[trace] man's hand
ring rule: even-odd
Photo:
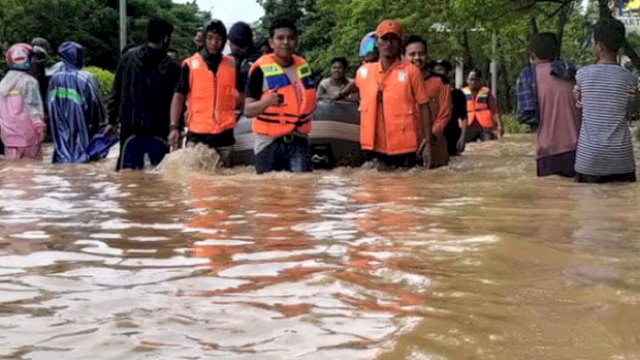
[[[461,136],[458,140],[456,146],[457,153],[459,154],[463,152],[465,148],[465,141],[464,137]]]
[[[118,133],[118,129],[117,125],[113,125],[109,124],[104,130],[103,133],[107,135],[116,134]]]
[[[342,91],[339,91],[337,94],[332,97],[331,97],[330,101],[332,102],[339,101],[345,98],[347,96],[343,95]]]
[[[574,99],[576,102],[576,107],[580,109],[582,108],[581,95],[581,90],[579,86],[580,85],[575,85],[573,89],[573,95]]]
[[[426,140],[423,140],[418,150],[417,155],[422,158],[423,162],[423,167],[427,168],[428,170],[431,166],[431,162],[432,157],[431,150],[431,146],[432,144],[427,142]]]
[[[269,106],[281,107],[287,105],[285,104],[284,103],[284,95],[278,93],[278,88],[271,90],[268,96],[265,100]]]
[[[180,133],[178,129],[172,129],[169,134],[168,139],[169,144],[172,151],[176,151],[179,147],[180,137]]]

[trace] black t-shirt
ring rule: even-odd
[[[459,119],[463,119],[467,118],[466,98],[462,90],[458,89],[453,89],[451,94],[452,102],[452,115],[451,120],[456,121]]]
[[[188,65],[184,64],[182,67],[181,76],[176,87],[175,92],[186,96],[189,92],[190,82],[189,83],[190,70]],[[211,71],[216,75],[220,64],[222,60],[222,54],[220,53],[214,55],[210,55],[205,48],[199,50],[200,55],[204,58],[210,71]]]
[[[463,92],[459,89],[453,89],[451,93],[452,105],[451,119],[447,124],[445,128],[445,134],[447,134],[450,139],[457,139],[461,131],[458,121],[460,119],[467,119],[466,98]]]
[[[217,134],[200,134],[189,132],[186,140],[198,143],[203,143],[211,147],[217,147],[230,146],[235,143],[233,129],[229,129]],[[185,64],[182,67],[181,77],[176,86],[175,92],[187,96],[190,89],[190,84],[189,80],[190,72],[189,66]],[[216,75],[222,59],[222,54],[220,53],[214,55],[210,55],[205,48],[198,50],[207,63],[208,69]]]
[[[244,54],[238,54],[234,55],[236,62],[236,87],[239,93],[244,93],[248,79],[248,75],[251,65],[261,57],[261,53],[257,49],[253,48],[249,48],[242,53]]]
[[[263,92],[264,79],[264,75],[261,69],[258,66],[251,74],[248,79],[246,88],[245,89],[245,96],[252,98],[256,100],[260,100],[262,96]]]

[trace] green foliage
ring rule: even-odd
[[[115,69],[120,54],[119,45],[118,0],[2,0],[2,11],[0,11],[0,48],[4,49],[16,42],[28,42],[35,37],[46,37],[51,44],[55,53],[58,44],[71,39],[87,47],[86,57],[87,63],[107,69]],[[206,20],[210,18],[210,14],[201,12],[195,3],[177,4],[169,0],[127,0],[128,28],[128,44],[139,44],[145,41],[147,21],[152,17],[159,17],[170,21],[175,27],[172,46],[185,56],[194,50],[192,40],[196,32]]]
[[[572,2],[565,26],[559,26],[561,0],[420,0],[343,0],[338,2],[333,0],[257,0],[266,9],[266,15],[256,24],[258,33],[264,36],[271,21],[279,16],[288,16],[297,21],[301,32],[297,51],[306,58],[314,71],[328,74],[330,58],[337,56],[345,56],[350,60],[352,73],[359,62],[357,51],[360,40],[367,33],[374,30],[381,19],[394,18],[404,25],[405,35],[418,34],[427,39],[429,56],[433,59],[463,60],[467,71],[472,67],[478,67],[488,75],[490,59],[495,58],[498,63],[498,90],[500,107],[505,112],[512,111],[515,104],[515,82],[520,71],[528,62],[527,46],[530,38],[531,18],[535,19],[540,31],[563,32],[562,57],[579,65],[587,64],[591,59],[591,51],[583,46],[590,35],[585,30],[586,19],[595,11],[586,14],[579,10],[582,0],[562,0],[568,3]],[[497,35],[497,45],[495,55],[492,46],[492,34]]]
[[[531,132],[529,126],[525,125],[519,123],[516,116],[513,114],[503,114],[501,117],[502,125],[505,133],[510,134],[520,134],[527,133]]]
[[[112,72],[93,66],[89,66],[91,67],[86,67],[82,70],[86,71],[94,76],[98,84],[101,95],[101,98],[103,102],[107,100],[112,89],[115,76]]]

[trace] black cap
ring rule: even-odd
[[[228,40],[235,45],[241,48],[246,48],[254,46],[253,39],[253,32],[251,28],[247,23],[243,22],[236,22],[231,28],[228,36]]]

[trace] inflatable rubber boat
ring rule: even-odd
[[[359,112],[357,103],[345,101],[333,102],[319,101],[313,116],[312,130],[310,134],[311,148],[311,158],[314,168],[322,168],[327,169],[339,166],[359,167],[365,162],[365,154],[360,150],[359,137]],[[251,130],[251,119],[241,116],[234,130],[235,142],[232,157],[232,163],[236,165],[254,165],[254,155],[253,148],[254,142]]]

